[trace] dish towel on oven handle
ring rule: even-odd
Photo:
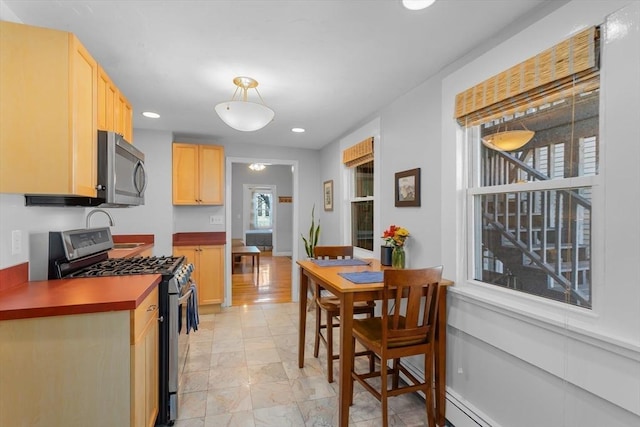
[[[197,301],[197,289],[195,283],[192,283],[190,287],[191,293],[190,297],[187,301],[186,314],[186,333],[189,334],[191,330],[197,331],[199,322],[199,317]]]

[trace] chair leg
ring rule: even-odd
[[[382,427],[388,427],[388,418],[387,395],[387,374],[388,376],[387,367],[387,361],[385,357],[381,357],[381,394],[382,416]]]
[[[424,359],[425,361],[424,369],[425,373],[425,381],[427,384],[425,391],[425,400],[427,416],[427,427],[436,427],[435,412],[435,405],[433,391],[433,374],[434,365],[432,355],[431,353],[427,352]]]
[[[393,362],[393,366],[392,385],[392,389],[397,389],[399,386],[399,359],[394,359]]]
[[[319,345],[321,326],[321,313],[322,311],[319,306],[318,307],[316,303],[316,321],[314,347],[314,357],[317,358],[319,354]]]
[[[356,341],[354,337],[352,337],[352,347],[354,350],[352,353],[352,371],[350,376],[351,386],[351,392],[349,406],[353,405],[354,385],[355,380],[354,377],[356,371],[355,370],[355,351]]]
[[[333,382],[333,329],[334,313],[327,310],[327,326],[326,330],[327,354],[327,364],[328,382],[331,383]]]

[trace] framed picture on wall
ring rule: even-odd
[[[417,168],[401,172],[395,173],[395,207],[407,207],[414,206],[418,207],[421,205],[420,196],[420,168]]]
[[[333,209],[333,180],[329,180],[324,182],[323,190],[324,198],[324,210],[327,211],[332,211]]]

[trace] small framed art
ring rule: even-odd
[[[328,180],[330,181],[325,181],[323,186],[324,202],[324,210],[327,211],[332,211],[333,209],[333,180]]]
[[[421,205],[420,196],[420,168],[417,168],[401,172],[395,173],[395,207],[410,207],[415,206],[419,207]]]

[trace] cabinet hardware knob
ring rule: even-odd
[[[157,318],[158,322],[163,322],[164,320],[164,316],[161,316]]]

